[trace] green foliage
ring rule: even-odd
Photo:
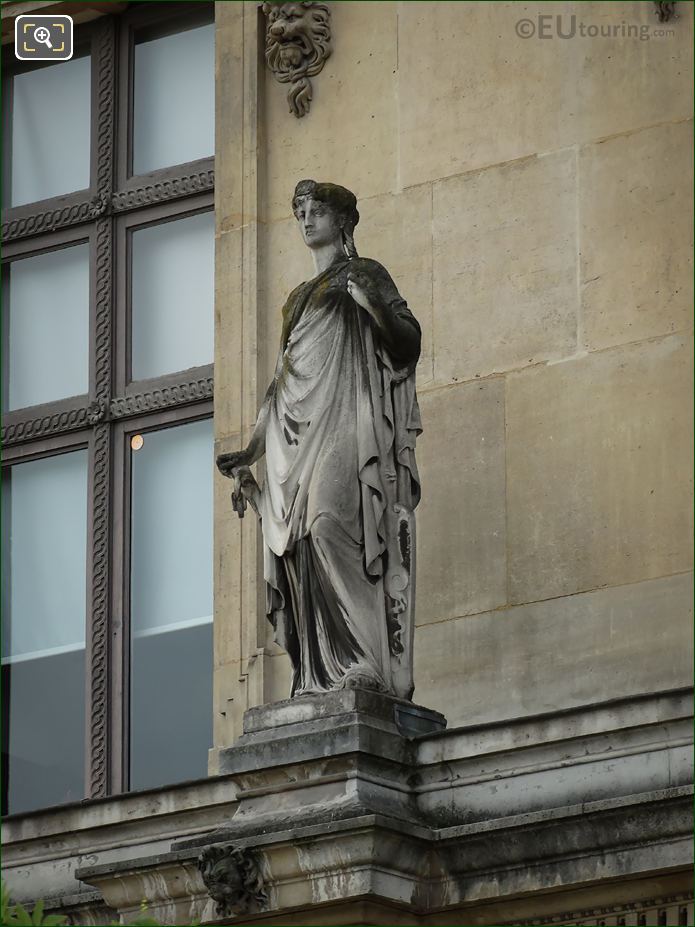
[[[39,899],[29,913],[22,904],[11,904],[9,891],[3,882],[0,887],[1,898],[0,927],[62,927],[67,924],[67,918],[63,916],[53,915],[44,916],[44,902]],[[128,927],[161,927],[158,921],[147,917],[148,907],[147,900],[143,900],[140,905],[140,915],[137,920],[128,922]],[[108,927],[122,927],[121,923],[115,922]]]
[[[128,922],[128,927],[160,927],[159,923],[155,920],[146,917],[148,909],[148,905],[146,900],[142,900],[140,904],[140,917],[135,921]],[[118,924],[112,924],[111,927],[122,927]]]
[[[158,921],[147,918],[138,918],[136,921],[127,921],[127,927],[161,927]],[[115,922],[110,925],[110,927],[124,927],[119,923]]]
[[[17,925],[23,927],[61,927],[67,923],[67,918],[55,915],[43,916],[44,902],[38,901],[30,913],[20,904],[11,904],[9,892],[3,883],[0,887],[1,900],[0,923],[5,927],[13,927]]]
[[[161,927],[157,921],[146,917],[148,909],[147,901],[143,899],[140,904],[140,916],[137,920],[128,922],[128,927]],[[117,923],[110,925],[110,927],[121,927],[121,925]]]

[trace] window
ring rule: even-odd
[[[82,48],[72,60],[46,67],[36,67],[17,73],[12,80],[11,153],[9,164],[11,171],[10,202],[13,207],[90,187],[90,116],[91,56]]]
[[[8,740],[9,766],[3,776],[10,808],[31,808],[38,796],[44,805],[84,797],[84,717],[86,598],[87,487],[88,453],[85,449],[72,449],[68,452],[16,464],[3,479],[4,585],[8,600],[3,603],[3,679],[4,735]]]
[[[205,776],[212,737],[212,408],[214,219],[214,4],[155,2],[78,27],[72,61],[29,67],[13,61],[3,74],[5,186],[11,205],[3,215],[3,569],[3,813],[18,813],[58,803]]]

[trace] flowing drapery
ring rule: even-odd
[[[268,614],[275,627],[277,640],[289,652],[294,668],[293,694],[322,691],[355,681],[409,698],[412,691],[412,636],[414,585],[414,510],[420,495],[414,444],[421,427],[413,374],[418,353],[399,350],[399,344],[414,340],[398,337],[420,329],[385,269],[374,260],[341,261],[292,292],[283,310],[283,334],[266,429],[266,476],[260,499]],[[383,329],[347,293],[347,274],[350,267],[368,274],[386,311]]]

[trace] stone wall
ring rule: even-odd
[[[276,83],[263,63],[263,19],[255,0],[217,3],[216,286],[215,430],[218,452],[235,449],[247,440],[276,358],[282,303],[291,288],[314,273],[289,208],[292,191],[302,177],[344,183],[359,197],[358,249],[386,264],[424,328],[419,390],[425,430],[417,450],[424,490],[419,516],[416,700],[447,715],[449,728],[394,747],[381,722],[364,738],[365,718],[332,714],[322,728],[329,751],[303,727],[288,750],[266,730],[235,774],[224,766],[251,746],[238,743],[244,709],[283,698],[289,690],[288,658],[274,645],[265,616],[257,524],[232,515],[229,482],[215,475],[215,742],[207,780],[39,811],[3,822],[3,875],[16,901],[49,898],[49,908],[83,924],[135,916],[144,896],[160,922],[220,922],[196,864],[200,847],[243,834],[263,853],[271,910],[236,919],[239,924],[691,923],[691,703],[691,621],[691,220],[692,4],[677,3],[679,18],[659,28],[652,3],[331,2],[334,53],[315,82],[311,113],[299,121],[287,112],[286,87]],[[299,815],[337,794],[351,815],[341,816],[325,801],[331,822],[278,832],[288,808]],[[575,38],[522,39],[516,22],[540,14],[551,32],[577,27]],[[391,790],[421,819],[389,822],[380,797]],[[355,817],[354,798],[380,802],[372,818]],[[617,28],[617,36],[583,37],[580,25]],[[627,26],[669,30],[640,41]],[[334,692],[333,702],[365,696]]]
[[[418,373],[424,432],[417,449],[424,495],[419,511],[416,700],[446,714],[451,725],[501,719],[691,683],[691,360],[692,4],[677,3],[678,18],[660,27],[652,3],[331,2],[334,53],[315,82],[311,113],[299,120],[287,112],[286,85],[277,84],[257,53],[263,25],[255,4],[218,3],[218,268],[216,414],[218,450],[235,449],[250,427],[275,363],[282,305],[288,291],[314,273],[289,208],[295,183],[303,178],[334,181],[354,189],[359,201],[358,250],[386,265],[423,327],[423,353]],[[287,695],[288,666],[264,621],[256,526],[232,519],[227,481],[217,477],[216,747],[233,742],[245,707]],[[552,39],[520,38],[515,24],[526,16],[538,27],[538,12],[551,17]],[[580,25],[617,28],[617,37],[580,35]],[[557,14],[566,33],[576,15],[574,39],[555,36]],[[650,28],[647,40],[628,34],[627,25]]]

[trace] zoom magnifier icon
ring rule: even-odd
[[[72,17],[64,14],[44,15],[28,13],[17,16],[15,23],[15,55],[21,61],[66,61],[73,57],[74,27]]]
[[[35,42],[46,45],[49,49],[53,48],[50,38],[50,32],[45,26],[38,26],[34,32],[34,38]]]

